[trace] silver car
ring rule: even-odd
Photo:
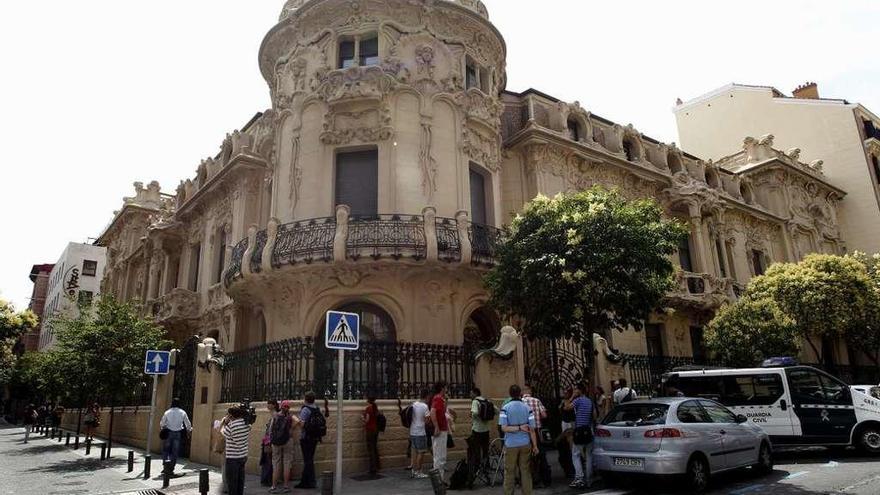
[[[772,447],[768,435],[759,427],[742,415],[738,416],[725,407],[711,400],[692,398],[659,398],[629,402],[615,407],[596,428],[593,454],[596,468],[612,481],[620,473],[641,473],[655,475],[684,475],[692,493],[698,493],[706,489],[711,475],[723,471],[754,465],[762,474],[773,471]]]

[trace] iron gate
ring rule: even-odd
[[[195,376],[198,345],[200,340],[198,336],[192,336],[186,341],[177,354],[174,370],[173,397],[180,399],[180,406],[187,414],[192,421],[193,414],[195,393]],[[185,458],[190,456],[191,435],[187,435],[185,440],[181,442],[180,456]]]
[[[525,377],[527,382],[532,388],[533,394],[543,402],[548,412],[548,419],[545,423],[545,428],[549,428],[555,436],[560,433],[561,427],[559,414],[564,390],[588,379],[590,375],[589,368],[588,350],[585,345],[566,339],[538,339],[524,341]]]

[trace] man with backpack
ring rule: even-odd
[[[317,485],[314,462],[315,452],[318,444],[327,433],[326,420],[315,402],[315,392],[309,391],[304,395],[304,403],[299,418],[303,424],[300,443],[303,456],[303,470],[301,482],[294,488],[303,489],[316,489]]]
[[[530,385],[524,385],[522,392],[522,402],[528,406],[535,418],[536,432],[536,436],[538,440],[539,453],[532,460],[532,477],[535,485],[549,487],[551,484],[551,470],[546,458],[546,453],[542,443],[542,434],[543,422],[548,415],[545,407],[540,399],[532,395],[532,390]]]
[[[471,405],[472,429],[472,442],[474,453],[471,462],[472,466],[475,470],[487,462],[489,454],[490,436],[490,422],[496,417],[495,405],[490,401],[483,397],[480,389],[474,386],[471,391],[472,404]]]
[[[538,454],[538,444],[535,432],[536,428],[534,415],[531,410],[521,399],[521,388],[517,385],[511,385],[510,390],[511,401],[502,407],[499,417],[499,424],[505,434],[504,438],[505,452],[504,495],[514,495],[515,483],[518,471],[520,478],[523,495],[531,495],[533,487],[530,465],[530,456]]]
[[[618,388],[614,391],[613,395],[613,399],[614,405],[618,405],[632,401],[636,399],[638,395],[636,391],[628,387],[626,379],[620,379],[618,382]]]
[[[273,470],[272,487],[269,491],[271,493],[288,492],[290,488],[290,480],[294,457],[293,442],[294,430],[300,426],[301,420],[290,413],[290,402],[284,399],[280,406],[280,411],[273,416],[270,426],[269,440],[271,445]],[[283,478],[284,485],[282,490],[278,488],[278,481]]]

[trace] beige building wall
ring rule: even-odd
[[[674,109],[682,148],[687,152],[709,159],[718,159],[736,151],[735,144],[746,136],[774,135],[775,147],[783,150],[800,149],[800,159],[807,163],[822,160],[824,173],[831,183],[847,192],[847,197],[840,205],[840,222],[849,251],[880,252],[880,207],[876,183],[872,178],[871,166],[860,130],[862,122],[857,116],[858,105],[846,103],[841,100],[809,99],[785,97],[773,88],[730,85],[678,106]]]

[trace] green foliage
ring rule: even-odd
[[[36,327],[38,321],[36,315],[29,310],[17,312],[12,304],[0,299],[0,386],[7,384],[12,377],[16,362],[16,358],[13,352],[13,348],[20,336]]]
[[[673,266],[668,257],[675,252],[680,239],[687,235],[687,227],[677,222],[663,219],[661,208],[652,200],[627,201],[617,190],[608,190],[597,186],[586,191],[552,198],[539,197],[528,204],[523,213],[514,220],[497,251],[497,266],[485,277],[494,305],[501,311],[524,318],[523,332],[528,336],[565,337],[580,341],[586,338],[585,329],[602,334],[613,328],[642,327],[644,320],[672,287]]]
[[[26,353],[18,360],[13,374],[12,387],[18,397],[37,396],[45,400],[74,398],[71,394],[72,390],[67,388],[66,384],[71,375],[70,370],[76,368],[76,357],[58,349],[54,349],[47,351]]]
[[[99,397],[112,403],[125,400],[139,387],[142,380],[145,352],[150,349],[170,349],[171,342],[164,339],[165,331],[151,320],[143,318],[132,304],[118,302],[111,297],[105,296],[96,301],[91,310],[83,311],[76,318],[62,318],[53,322],[57,337],[58,360],[70,363],[65,365],[66,373],[63,386],[73,392],[79,400]]]
[[[789,317],[770,299],[761,299],[757,300],[745,299],[738,303],[723,307],[707,327],[704,336],[706,346],[716,358],[729,366],[742,367],[750,367],[760,364],[764,359],[777,356],[797,356],[800,352],[801,339],[794,321]]]

